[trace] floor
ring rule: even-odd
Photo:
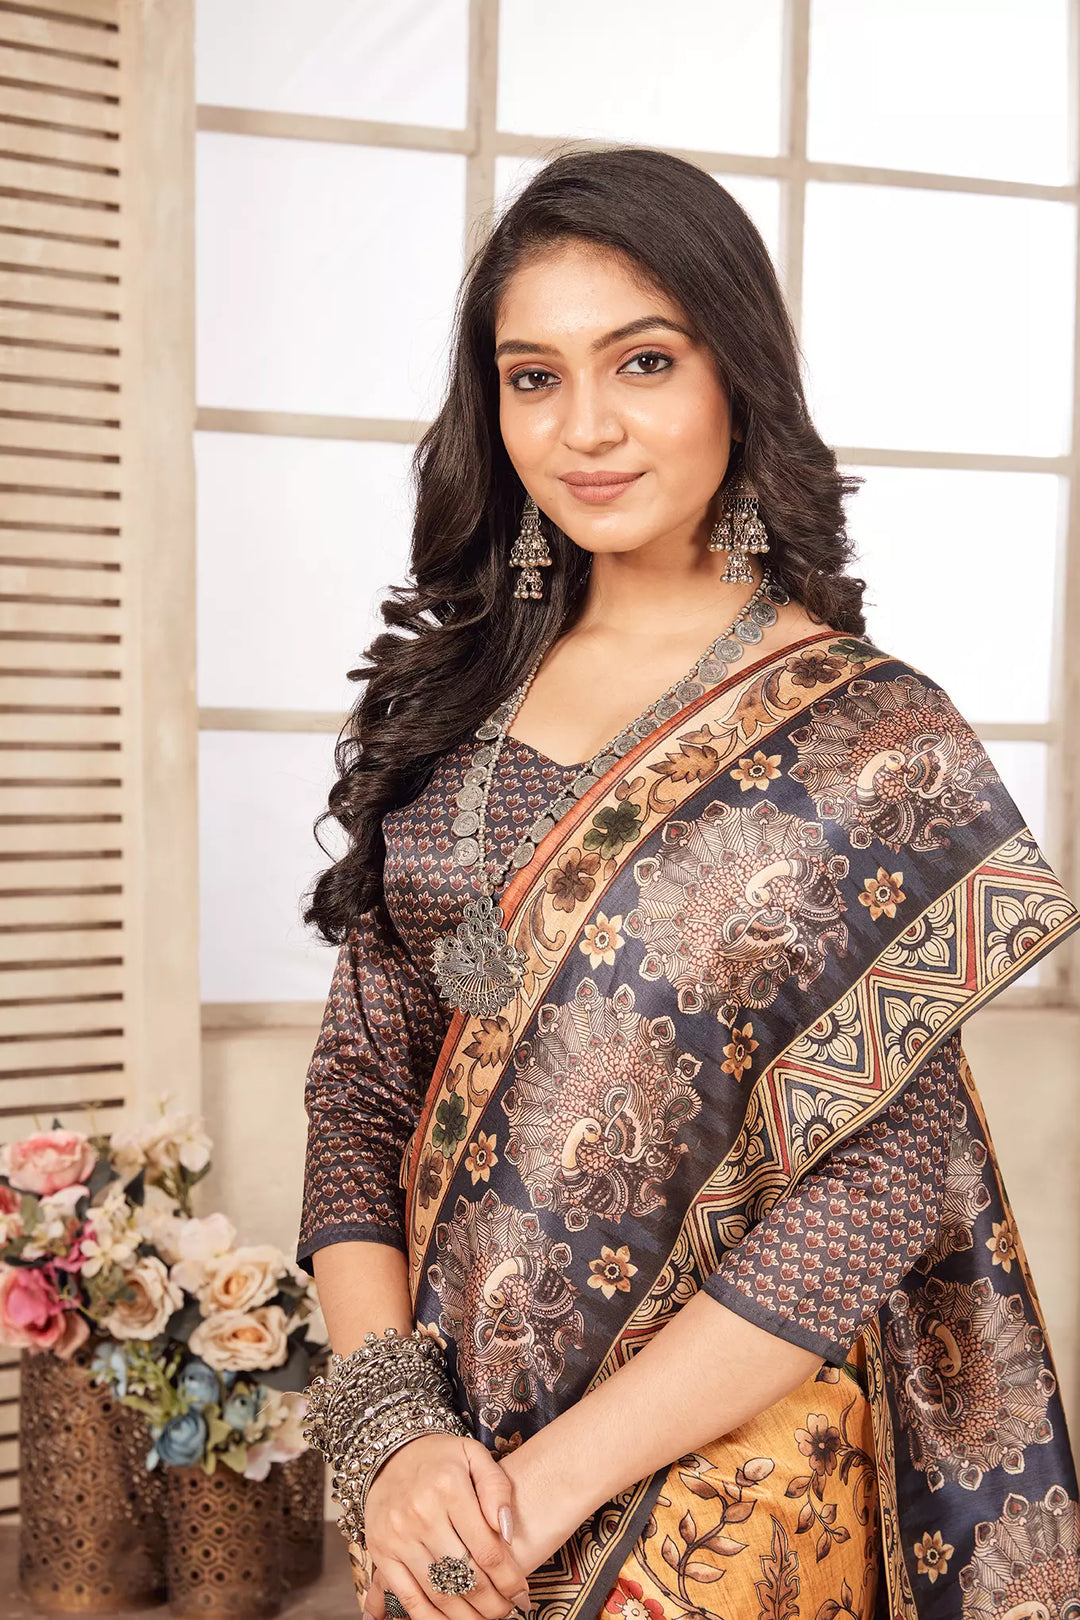
[[[326,1543],[324,1574],[317,1582],[286,1595],[279,1613],[293,1620],[357,1620],[359,1610],[343,1539],[335,1524],[328,1522],[325,1529]],[[17,1576],[18,1527],[0,1524],[0,1613],[4,1620],[37,1620],[43,1611],[34,1608],[19,1590]],[[136,1613],[143,1617],[159,1615],[166,1620],[169,1614],[167,1604],[150,1610],[110,1610],[103,1620],[132,1620]]]

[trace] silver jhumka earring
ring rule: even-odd
[[[521,526],[510,556],[508,566],[521,569],[522,573],[514,592],[514,598],[540,600],[542,596],[542,584],[539,568],[552,566],[552,559],[545,536],[540,526],[540,514],[531,494],[526,500],[522,513]]]
[[[741,471],[735,475],[730,489],[724,492],[720,516],[707,543],[707,549],[713,551],[728,550],[730,555],[721,580],[726,583],[752,583],[753,577],[748,555],[765,553],[769,549],[766,529],[758,511],[758,498],[753,486]]]

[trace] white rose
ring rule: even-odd
[[[124,1283],[134,1290],[135,1297],[129,1301],[118,1301],[102,1324],[105,1332],[117,1339],[149,1340],[162,1332],[173,1312],[183,1304],[183,1293],[171,1280],[167,1269],[157,1256],[141,1258],[124,1276]]]
[[[209,1163],[212,1145],[202,1121],[190,1115],[163,1115],[140,1130],[139,1140],[148,1168],[153,1172],[167,1172],[178,1165],[195,1175]]]
[[[110,1139],[109,1155],[113,1167],[124,1182],[132,1180],[143,1167],[146,1161],[139,1130],[127,1130],[113,1133]]]
[[[233,1247],[236,1237],[235,1228],[223,1213],[215,1213],[207,1217],[182,1219],[175,1235],[176,1260],[171,1275],[180,1287],[197,1296],[205,1285],[209,1265]]]
[[[287,1357],[287,1320],[281,1306],[263,1305],[250,1312],[231,1310],[216,1312],[200,1322],[190,1337],[189,1348],[217,1371],[241,1371],[264,1370],[281,1365]]]
[[[285,1268],[285,1260],[281,1250],[271,1245],[239,1247],[209,1262],[206,1268],[205,1280],[199,1294],[204,1315],[226,1310],[247,1311],[263,1304],[277,1293],[281,1274]]]

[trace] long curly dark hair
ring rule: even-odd
[[[468,263],[455,309],[449,386],[443,406],[416,446],[411,469],[416,496],[410,567],[412,583],[394,587],[381,608],[386,623],[347,678],[364,684],[334,749],[338,778],[315,824],[316,839],[323,822],[333,817],[348,835],[347,852],[313,881],[302,916],[328,943],[339,944],[359,915],[373,907],[388,921],[382,894],[382,816],[420,793],[439,755],[461,742],[518,684],[545,643],[572,625],[583,604],[592,558],[546,518],[543,524],[553,559],[542,602],[517,600],[507,554],[518,530],[525,493],[504,448],[499,427],[499,374],[494,359],[496,313],[507,281],[523,263],[566,239],[581,239],[624,254],[679,306],[697,335],[711,349],[740,431],[725,482],[742,466],[756,488],[770,543],[770,570],[811,616],[846,633],[863,632],[862,582],[843,572],[852,558],[842,502],[863,480],[839,474],[834,454],[815,431],[804,397],[798,343],[771,260],[757,228],[727,190],[702,169],[659,149],[617,146],[562,154],[549,161],[512,201]]]

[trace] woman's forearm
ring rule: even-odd
[[[379,1333],[391,1325],[403,1336],[412,1333],[414,1324],[405,1253],[391,1245],[373,1241],[342,1241],[315,1251],[312,1262],[318,1289],[318,1294],[333,1351],[346,1355],[359,1346],[369,1330]]]
[[[515,1485],[515,1521],[544,1548],[556,1534],[562,1539],[606,1500],[663,1466],[750,1420],[807,1380],[822,1365],[822,1357],[760,1328],[700,1291],[628,1362],[502,1460]]]

